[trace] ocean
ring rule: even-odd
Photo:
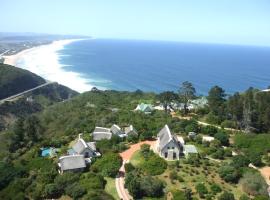
[[[81,92],[89,90],[94,86],[101,89],[111,89],[125,91],[134,91],[138,89],[145,91],[159,92],[169,90],[177,91],[181,83],[185,81],[191,81],[196,89],[198,94],[206,95],[210,88],[217,85],[225,89],[226,93],[231,94],[237,91],[243,91],[252,86],[259,89],[266,89],[270,84],[270,47],[240,46],[228,45],[206,44],[173,42],[157,41],[127,40],[105,39],[91,39],[69,42],[62,44],[47,45],[27,53],[18,60],[18,66],[24,68],[28,69],[50,80],[56,81]]]

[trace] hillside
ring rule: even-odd
[[[2,64],[0,64],[0,99],[6,98],[13,95],[24,91],[45,83],[46,81],[42,78],[26,70],[25,70],[8,65]]]
[[[54,83],[40,88],[28,93],[23,96],[12,101],[6,102],[0,104],[0,131],[5,129],[12,125],[17,118],[24,117],[28,116],[28,115],[42,111],[45,108],[57,102],[61,102],[73,97],[79,93],[57,83]],[[2,99],[10,96],[24,91],[30,89],[46,82],[44,79],[26,70],[23,70],[12,66],[0,64],[0,99]]]

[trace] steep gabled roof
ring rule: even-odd
[[[137,134],[137,132],[133,126],[134,125],[130,125],[130,126],[125,128],[125,134],[127,134],[127,135],[131,133],[133,133]]]
[[[114,123],[110,129],[110,131],[114,134],[118,135],[123,134],[122,130],[121,129],[118,125],[115,124]]]
[[[84,168],[86,167],[86,162],[85,164],[84,156],[82,155],[71,155],[69,156],[63,156],[59,158],[59,162],[61,167],[61,170],[68,170]]]
[[[81,154],[87,147],[88,149],[88,146],[84,140],[80,138],[73,146],[72,148],[77,154]]]
[[[159,147],[161,151],[168,143],[172,141],[178,146],[179,146],[179,143],[177,137],[172,135],[170,130],[168,126],[169,125],[165,125],[160,131],[158,134],[159,140]]]

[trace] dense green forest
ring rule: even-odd
[[[33,88],[46,82],[44,79],[26,70],[25,70],[8,65],[2,64],[0,64],[0,99],[4,99],[5,98],[24,91]]]

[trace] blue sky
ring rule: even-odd
[[[270,46],[270,0],[161,0],[54,0],[0,0],[1,14],[1,21],[0,32],[30,32],[45,33],[68,34],[82,34],[92,36],[98,38],[112,38],[183,41],[192,42],[222,43],[252,45],[265,45]]]

